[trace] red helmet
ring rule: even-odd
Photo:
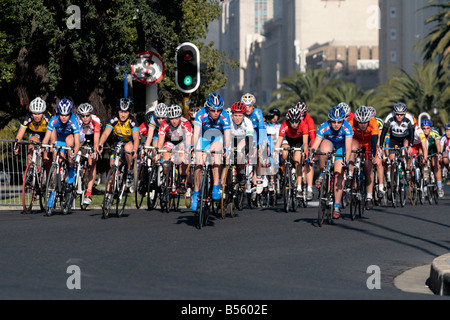
[[[231,107],[231,112],[234,113],[236,112],[241,113],[245,113],[247,109],[247,107],[245,103],[238,101],[240,102],[235,102]]]

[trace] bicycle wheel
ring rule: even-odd
[[[433,188],[433,193],[432,193],[434,202],[437,206],[438,203],[438,199],[439,197],[438,193],[438,189],[436,185]]]
[[[283,181],[284,183],[282,189],[283,189],[284,207],[285,212],[289,213],[289,208],[291,197],[292,190],[291,185],[291,169],[289,164],[286,164],[284,168],[284,177]]]
[[[47,216],[51,216],[56,205],[58,189],[58,185],[60,182],[59,173],[57,169],[58,169],[56,164],[54,163],[51,167],[49,173],[46,184],[45,193],[45,215]]]
[[[153,164],[151,171],[150,169],[149,180],[147,186],[147,209],[150,210],[154,209],[158,201],[158,200],[160,193],[160,187],[158,184],[159,167],[157,164]]]
[[[200,194],[200,201],[198,209],[198,229],[202,229],[203,226],[205,226],[208,218],[209,212],[208,196],[209,188],[209,175],[207,172],[203,172],[203,176],[201,185]]]
[[[88,204],[87,206],[84,202],[86,198],[86,191],[88,187],[88,181],[89,177],[88,170],[84,165],[81,171],[81,178],[79,182],[81,183],[81,190],[82,192],[80,196],[80,207],[83,211],[87,210]]]
[[[146,164],[142,161],[140,167],[139,165],[138,178],[135,184],[135,204],[137,209],[141,209],[140,208],[146,195],[147,190],[148,188],[147,183],[148,185],[148,168]]]
[[[225,167],[225,171],[223,179],[223,185],[220,203],[221,218],[224,219],[228,213],[232,217],[233,215],[233,193],[232,174],[233,174],[232,170],[235,170],[230,166]]]
[[[358,207],[360,203],[358,199],[359,185],[357,177],[359,176],[359,171],[356,169],[354,169],[353,178],[356,181],[353,181],[350,187],[350,192],[349,197],[350,203],[349,207],[351,220],[355,220],[357,210],[359,210]]]
[[[121,217],[125,209],[129,192],[127,187],[126,186],[126,182],[128,171],[128,170],[126,165],[122,165],[120,170],[121,174],[119,174],[118,179],[116,179],[117,182],[115,187],[114,192],[116,196],[116,213],[117,217]]]
[[[102,215],[103,219],[106,219],[109,215],[111,211],[112,206],[114,202],[115,192],[114,192],[116,188],[116,179],[115,179],[118,171],[117,167],[113,166],[109,171],[106,180],[105,190],[104,194],[104,198],[102,204]]]
[[[329,178],[327,174],[325,174],[323,178],[322,182],[319,188],[320,196],[319,195],[318,215],[318,219],[317,219],[319,227],[322,227],[325,218],[327,214],[328,198],[328,178]]]
[[[395,208],[397,206],[398,188],[398,181],[397,177],[398,173],[395,167],[393,166],[391,166],[391,196],[392,206]]]
[[[400,179],[400,183],[398,191],[399,191],[399,198],[401,207],[404,207],[406,203],[407,193],[407,186],[406,181],[404,176]]]
[[[37,192],[36,187],[37,189],[38,183],[37,178],[35,174],[34,174],[36,166],[34,162],[30,162],[27,166],[24,175],[22,189],[22,199],[23,209],[26,214],[31,213],[33,204],[36,198]]]
[[[184,194],[185,204],[186,208],[190,209],[191,200],[191,196],[194,191],[194,182],[195,170],[195,166],[191,164],[189,164],[187,168],[186,187],[186,193]]]

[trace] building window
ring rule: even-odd
[[[390,61],[392,62],[396,62],[397,60],[397,54],[396,50],[392,50],[390,54]]]
[[[390,10],[390,18],[395,19],[393,18],[397,18],[397,12],[396,7],[391,7]]]
[[[397,35],[395,27],[394,29],[393,27],[390,31],[390,39],[395,41],[396,39],[397,41],[397,36],[395,35]]]

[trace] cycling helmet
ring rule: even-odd
[[[428,118],[424,118],[421,122],[421,127],[432,127],[433,125],[432,121]]]
[[[308,109],[307,110],[307,106],[306,103],[302,102],[298,102],[295,107],[299,109],[302,115],[306,114]]]
[[[154,113],[154,111],[150,111],[146,113],[145,116],[145,121],[148,125],[149,124]]]
[[[31,101],[29,108],[31,113],[42,113],[46,111],[46,102],[42,99],[39,97],[38,97]]]
[[[345,111],[343,107],[338,105],[339,106],[333,106],[328,115],[329,120],[334,121],[343,121],[346,115]]]
[[[206,100],[205,107],[206,107],[210,110],[217,110],[222,109],[224,104],[224,100],[223,99],[219,93],[210,93],[207,98]]]
[[[176,104],[169,106],[167,109],[167,115],[166,113],[167,118],[171,119],[181,117],[182,113],[182,108],[178,105],[174,105]]]
[[[78,114],[83,114],[92,113],[93,111],[93,106],[88,103],[83,103],[78,106],[77,111]]]
[[[345,112],[345,116],[347,116],[351,111],[351,110],[348,104],[344,102],[342,102],[338,104],[338,107],[342,107],[343,108]]]
[[[252,106],[256,103],[256,99],[255,99],[254,95],[253,95],[249,93],[245,93],[241,98],[241,102],[242,102],[248,106]]]
[[[364,106],[361,106],[356,110],[355,115],[355,120],[360,123],[365,123],[369,122],[372,117],[373,113],[373,111],[368,107]]]
[[[134,108],[134,104],[133,101],[127,98],[121,98],[117,100],[117,105],[116,103],[117,110],[133,112]]]
[[[281,115],[281,114],[280,110],[278,108],[274,107],[275,108],[271,108],[269,111],[269,115],[273,116],[276,115],[277,115],[279,119]]]
[[[64,98],[60,100],[57,105],[57,111],[56,109],[57,114],[66,115],[68,115],[72,113],[73,109],[73,105],[72,101],[66,98]]]
[[[200,110],[201,109],[197,107],[193,107],[189,110],[189,114],[191,118],[195,118],[197,114]]]
[[[399,114],[406,114],[407,110],[407,108],[406,104],[405,104],[401,102],[394,104],[394,113]]]
[[[156,107],[154,111],[154,114],[156,118],[165,118],[166,116],[167,106],[163,103],[159,103]]]
[[[446,123],[448,124],[445,124],[444,129],[446,130],[450,130],[450,123]]]
[[[302,115],[300,110],[299,109],[294,107],[294,108],[289,109],[287,113],[287,119],[292,123],[296,123],[300,122],[301,118]]]
[[[372,106],[367,106],[368,109],[369,107],[369,109],[372,113],[372,117],[375,117],[376,115],[376,109]]]
[[[240,102],[235,102],[231,107],[231,112],[234,113],[245,113],[247,109],[247,107],[245,103],[238,101]]]

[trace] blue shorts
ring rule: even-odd
[[[205,139],[202,137],[200,137],[195,148],[195,149],[208,150],[210,149],[210,145],[215,142],[221,142],[223,145],[223,136],[219,136],[214,139],[210,140]]]
[[[344,157],[346,149],[345,144],[345,140],[344,143],[333,143],[330,139],[329,141],[333,144],[333,148],[335,153],[336,154],[335,159],[344,159]]]

